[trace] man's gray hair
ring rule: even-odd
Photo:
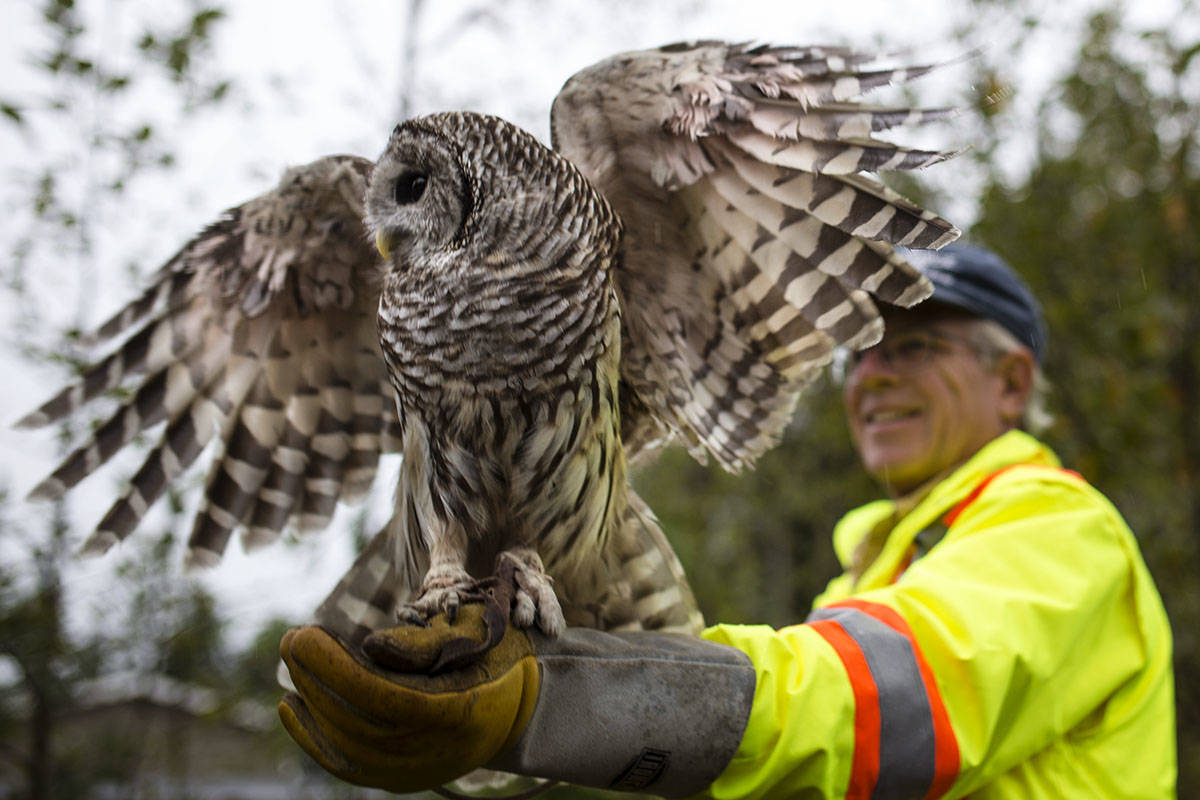
[[[1035,359],[1034,364],[1032,387],[1020,421],[1020,428],[1031,434],[1038,434],[1050,427],[1053,422],[1053,416],[1048,412],[1047,401],[1049,385],[1042,369]],[[1020,350],[1031,353],[1028,346],[1019,341],[1012,333],[995,321],[980,318],[976,320],[975,329],[979,342],[986,350],[985,355],[996,357]]]

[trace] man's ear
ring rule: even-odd
[[[1034,358],[1027,349],[1022,348],[1001,355],[996,362],[995,372],[1002,382],[999,408],[1003,421],[1015,427],[1018,426],[1031,396],[1035,367]]]

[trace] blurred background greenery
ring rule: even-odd
[[[1120,4],[1093,3],[1071,17],[1065,68],[1032,95],[1019,81],[1022,45],[1064,22],[1035,1],[973,0],[952,36],[960,51],[986,41],[997,20],[1019,32],[1004,49],[983,48],[966,63],[974,86],[960,129],[972,147],[953,164],[893,185],[935,207],[974,208],[967,238],[1002,253],[1026,279],[1044,304],[1052,336],[1046,366],[1056,422],[1044,437],[1066,462],[1106,493],[1129,520],[1162,594],[1175,631],[1181,797],[1200,794],[1200,234],[1200,44],[1191,25],[1132,26]],[[9,548],[0,568],[0,797],[368,797],[325,781],[288,744],[273,721],[275,647],[286,620],[271,620],[256,632],[230,637],[230,621],[202,586],[179,580],[178,535],[186,503],[176,495],[166,518],[121,551],[121,592],[106,595],[102,625],[68,625],[72,586],[63,576],[82,535],[63,505],[44,517],[27,517],[18,501],[0,492],[0,530]],[[823,378],[802,402],[782,445],[740,477],[701,466],[676,449],[635,478],[677,548],[709,621],[788,624],[804,619],[812,599],[838,570],[828,535],[843,512],[878,495],[858,466],[844,426],[837,387]],[[84,44],[88,21],[69,0],[39,3],[38,36],[26,46],[45,82],[19,95],[0,88],[0,122],[35,155],[42,126],[69,128],[87,103],[130,95],[153,74],[167,87],[182,123],[237,101],[237,80],[212,42],[225,12],[198,2],[169,4],[121,56],[99,61]],[[48,239],[87,256],[94,234],[87,203],[69,202],[63,187],[103,162],[104,178],[89,184],[112,201],[138,175],[176,169],[171,131],[128,115],[90,121],[85,148],[96,162],[48,159],[24,167],[21,226],[5,257],[3,290],[19,308],[11,325],[29,362],[72,361],[72,331],[55,331],[51,342],[28,277],[54,254],[41,248]],[[221,789],[203,784],[210,760],[238,761],[227,745],[242,738],[257,763],[228,768],[242,783]],[[400,63],[411,63],[422,0],[409,0],[410,35],[398,38]],[[186,744],[160,752],[147,745],[146,730],[175,743],[184,727],[199,732]],[[1012,168],[1011,142],[1030,142],[1021,170]],[[1178,20],[1195,21],[1196,3],[1178,0]],[[156,676],[152,685],[141,679],[114,683],[113,676]]]

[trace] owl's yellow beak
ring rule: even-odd
[[[385,261],[389,260],[392,243],[392,238],[382,229],[376,233],[376,243],[377,249]]]

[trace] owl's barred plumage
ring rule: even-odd
[[[370,486],[379,452],[397,450],[398,418],[374,329],[379,277],[369,268],[376,257],[361,231],[361,208],[370,161],[339,155],[287,173],[275,192],[231,210],[186,246],[158,272],[149,290],[100,327],[93,338],[101,342],[136,328],[113,354],[87,371],[79,383],[64,390],[18,424],[42,425],[63,417],[135,375],[146,375],[133,396],[33,492],[34,496],[52,498],[72,487],[145,429],[167,419],[164,435],[85,545],[85,551],[102,552],[131,533],[150,506],[216,436],[225,449],[209,470],[205,501],[190,538],[190,560],[203,565],[218,559],[232,531],[241,527],[245,544],[273,542],[287,522],[308,530],[324,527],[338,500],[358,500]]]
[[[773,444],[791,417],[798,391],[829,361],[835,345],[864,346],[878,340],[883,325],[864,291],[907,306],[927,296],[930,286],[891,246],[937,248],[959,235],[952,225],[859,174],[859,170],[920,168],[949,157],[952,153],[911,150],[868,138],[870,133],[900,124],[920,124],[949,116],[953,111],[881,108],[847,102],[870,88],[923,75],[932,67],[865,70],[874,57],[841,48],[752,47],[709,42],[617,56],[571,78],[555,100],[551,123],[554,142],[598,186],[628,226],[623,246],[624,267],[617,278],[624,313],[625,380],[654,413],[627,441],[660,439],[659,419],[700,459],[709,453],[728,469],[742,469]]]
[[[100,551],[129,535],[148,508],[215,437],[222,443],[189,544],[192,562],[212,563],[236,531],[249,546],[273,541],[286,528],[310,530],[326,525],[338,502],[358,499],[370,488],[381,453],[403,453],[394,514],[317,612],[317,620],[351,641],[392,622],[404,603],[426,614],[452,605],[503,553],[518,565],[515,621],[554,632],[568,624],[697,632],[702,621],[678,561],[650,512],[628,485],[626,461],[646,457],[671,438],[737,471],[776,442],[802,389],[841,346],[861,348],[878,341],[882,328],[875,300],[909,306],[929,294],[929,284],[894,247],[937,248],[958,236],[953,226],[862,174],[867,171],[922,168],[954,154],[910,149],[871,138],[877,131],[945,119],[953,110],[875,107],[856,100],[871,88],[920,76],[933,67],[869,68],[877,59],[845,49],[756,46],[701,42],[615,56],[570,78],[553,104],[552,151],[504,120],[466,112],[439,114],[401,123],[378,162],[338,155],[289,171],[276,189],[228,212],[167,262],[146,292],[98,329],[96,341],[124,337],[116,349],[21,423],[47,425],[141,374],[132,396],[33,493],[48,498],[65,492],[148,427],[165,422],[162,438],[86,545]]]

